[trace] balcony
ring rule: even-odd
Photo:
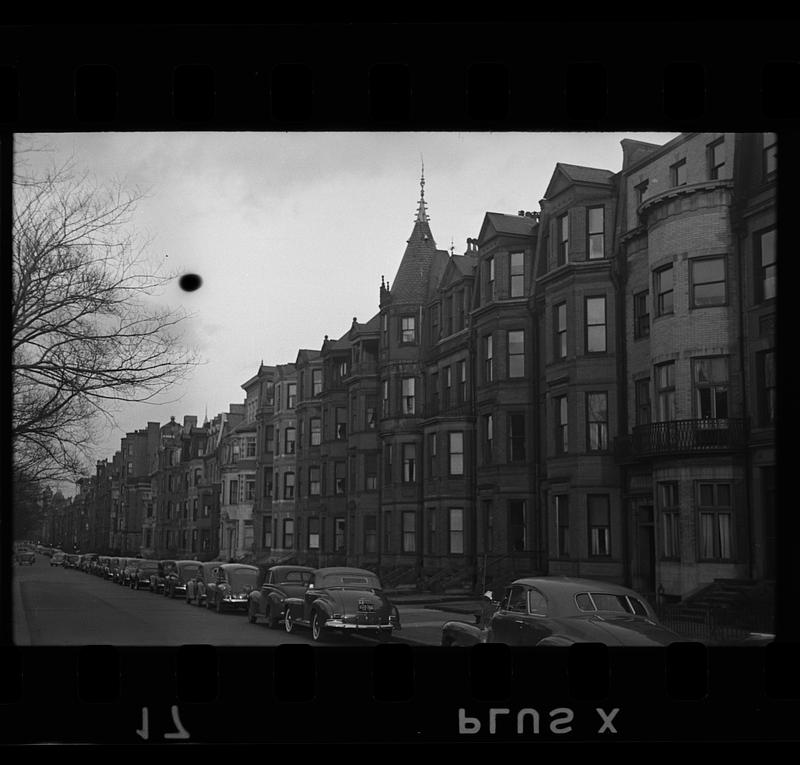
[[[652,423],[635,427],[630,435],[622,436],[615,439],[615,454],[618,462],[627,462],[659,456],[686,454],[705,454],[739,450],[745,447],[745,425],[743,419],[709,419],[676,420]]]

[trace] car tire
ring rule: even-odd
[[[315,642],[321,641],[324,637],[324,633],[325,631],[320,613],[316,610],[312,613],[311,626],[312,637]]]
[[[284,619],[284,625],[286,633],[292,633],[294,629],[294,621],[290,610],[287,610]]]

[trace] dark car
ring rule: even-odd
[[[284,605],[286,598],[302,596],[311,581],[314,569],[303,566],[279,565],[272,566],[260,565],[259,571],[254,590],[250,594],[248,606],[248,620],[252,623],[256,623],[259,617],[263,617],[270,628],[276,628],[284,616]]]
[[[14,557],[15,562],[20,565],[24,564],[33,565],[36,559],[34,549],[21,547],[16,550]]]
[[[157,570],[155,574],[151,574],[150,579],[150,591],[157,594],[166,594],[165,588],[168,574],[176,567],[176,561],[169,559],[157,560]]]
[[[86,553],[81,556],[81,560],[80,567],[83,572],[91,573],[93,565],[96,561],[99,555],[95,553]]]
[[[606,582],[565,577],[540,577],[515,580],[507,589],[501,601],[495,602],[496,610],[483,624],[469,624],[458,621],[446,622],[442,628],[442,646],[468,646],[483,642],[502,643],[513,646],[564,646],[585,642],[601,643],[610,646],[662,646],[681,641],[681,637],[659,624],[652,609],[643,598],[631,589]]]
[[[58,551],[53,553],[50,560],[50,566],[63,566],[66,558],[66,554],[62,551]]]
[[[400,629],[398,611],[384,594],[378,576],[369,570],[345,567],[329,567],[315,570],[312,579],[302,597],[286,598],[284,621],[286,631],[291,633],[297,625],[310,626],[314,641],[320,640],[326,631],[357,632],[389,638],[393,629]]]
[[[194,603],[195,605],[200,606],[206,602],[207,592],[209,583],[216,581],[218,570],[224,561],[207,561],[201,563],[195,575],[186,582],[186,604]]]
[[[77,554],[67,554],[64,561],[63,566],[65,568],[77,568],[79,564],[80,556]]]
[[[228,610],[236,609],[247,610],[250,594],[255,587],[258,571],[256,566],[234,563],[227,563],[219,566],[215,581],[208,583],[205,603],[207,608],[214,609],[219,613]]]
[[[167,597],[174,598],[179,595],[185,595],[186,589],[186,584],[189,579],[195,577],[200,566],[200,562],[195,560],[179,560],[175,562],[174,567],[170,568],[165,577],[164,594]]]
[[[94,573],[98,576],[105,578],[109,575],[108,574],[111,558],[108,556],[99,556],[96,567]]]
[[[125,567],[126,567],[130,559],[126,557],[121,557],[116,559],[117,563],[114,567],[112,558],[112,574],[111,578],[113,582],[121,584]]]
[[[134,562],[133,570],[130,576],[129,584],[132,589],[138,590],[142,588],[150,589],[150,577],[158,572],[158,561],[149,559],[139,559]]]
[[[118,581],[118,583],[124,586],[130,586],[132,577],[138,565],[144,559],[136,558],[127,558],[125,564],[120,566],[120,575]]]

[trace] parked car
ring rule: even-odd
[[[139,558],[127,558],[124,566],[121,567],[121,573],[119,583],[125,586],[130,586],[131,584],[132,577],[136,569],[143,559]]]
[[[515,580],[507,589],[501,600],[494,603],[494,613],[482,624],[470,624],[460,621],[446,622],[442,628],[442,646],[468,646],[485,642],[503,643],[514,646],[565,646],[582,642],[602,643],[608,646],[662,646],[681,641],[681,637],[661,625],[646,600],[629,588],[601,581],[564,577],[536,577]]]
[[[198,568],[194,576],[189,579],[186,583],[186,604],[193,603],[199,607],[205,603],[207,595],[208,583],[216,581],[219,567],[224,564],[222,560],[202,562]]]
[[[96,561],[99,555],[95,553],[86,553],[81,556],[81,560],[80,565],[81,570],[88,573],[91,572],[93,563]]]
[[[125,570],[128,564],[131,559],[126,557],[120,557],[116,567],[113,572],[112,579],[116,584],[123,584]]]
[[[64,568],[77,568],[79,564],[80,556],[77,554],[67,554],[65,560],[64,565],[63,563]]]
[[[165,591],[166,578],[169,573],[176,566],[176,561],[164,559],[157,561],[158,564],[156,573],[150,575],[150,591],[157,594],[166,594]]]
[[[185,595],[187,581],[196,576],[197,571],[200,566],[200,562],[195,560],[179,560],[175,562],[175,566],[168,571],[165,577],[165,582],[164,593],[166,597],[174,598],[179,595]]]
[[[271,566],[261,564],[254,589],[250,594],[248,606],[248,621],[255,624],[260,616],[264,618],[270,628],[277,628],[279,623],[284,618],[284,605],[287,597],[301,597],[311,581],[314,569],[303,566],[279,565]]]
[[[379,579],[375,573],[364,569],[344,567],[329,567],[315,570],[306,590],[301,597],[290,597],[285,600],[284,627],[289,634],[297,625],[310,626],[313,640],[320,640],[328,631],[347,632],[359,632],[389,639],[393,629],[400,629],[399,613],[384,593]]]
[[[99,556],[97,562],[94,572],[97,576],[106,577],[108,573],[109,565],[111,560],[109,556]]]
[[[30,548],[20,547],[15,551],[14,559],[16,563],[22,565],[22,564],[33,565],[36,559],[34,549]]]
[[[227,563],[219,566],[215,581],[208,582],[205,604],[207,608],[215,609],[218,614],[226,610],[236,609],[247,610],[250,594],[255,587],[258,571],[256,566],[234,563]]]
[[[116,557],[111,557],[108,564],[108,568],[105,575],[105,578],[114,581],[116,572],[118,570],[120,558]]]
[[[129,579],[129,584],[132,589],[138,590],[142,588],[150,588],[150,577],[158,572],[158,561],[150,559],[137,559],[132,565],[132,572]]]
[[[56,551],[51,557],[50,562],[50,566],[63,566],[66,558],[66,554],[60,551]]]

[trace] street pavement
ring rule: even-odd
[[[289,635],[283,629],[271,630],[264,624],[250,624],[243,612],[222,614],[187,604],[181,599],[169,599],[145,590],[135,591],[78,570],[51,566],[49,557],[37,556],[36,564],[14,567],[13,596],[14,642],[18,645],[56,646],[76,645],[171,646],[198,644],[221,646],[256,646],[313,642],[309,630],[299,628]],[[398,594],[391,599],[398,607],[402,629],[393,635],[395,642],[425,645],[440,645],[442,624],[453,619],[472,622],[481,602],[463,596]],[[350,645],[373,640],[333,635],[322,641],[322,645]]]

